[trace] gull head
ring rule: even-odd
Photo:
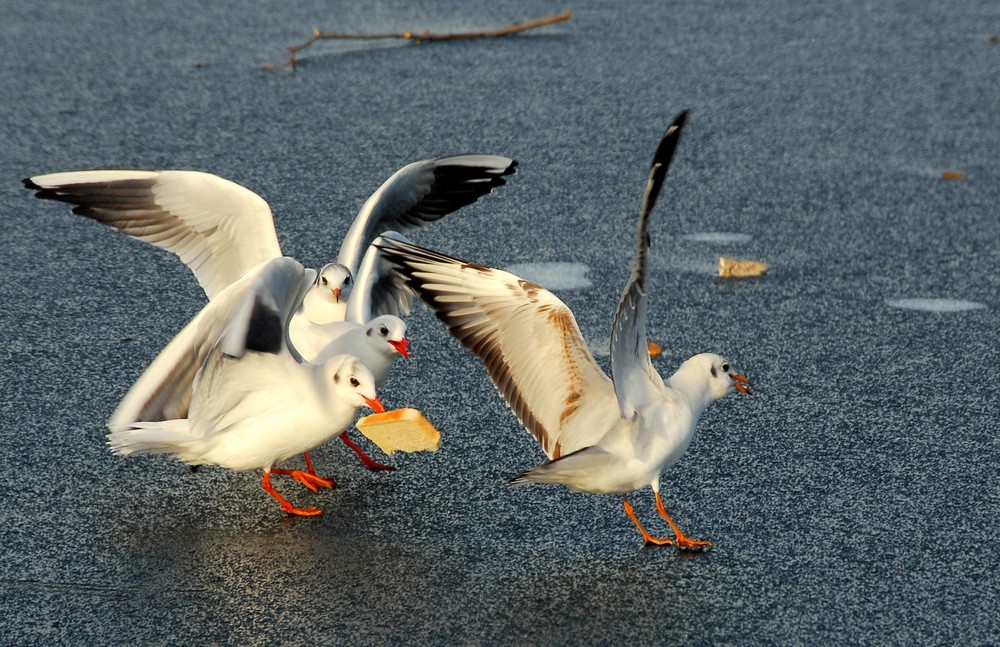
[[[703,400],[706,405],[717,400],[734,391],[750,394],[750,383],[747,378],[736,373],[728,360],[716,354],[704,353],[688,358],[669,379],[670,386],[684,392],[698,400]]]
[[[377,413],[386,411],[377,397],[376,392],[375,380],[370,370],[358,358],[348,355],[338,355],[325,362],[326,373],[330,375],[330,380],[333,385],[334,397],[338,402],[343,403],[356,409],[365,405]]]
[[[345,303],[349,297],[352,288],[353,280],[351,271],[343,265],[338,263],[331,263],[324,266],[317,277],[315,287],[325,301],[336,303]]]
[[[405,338],[406,326],[404,321],[394,315],[383,315],[373,319],[366,324],[365,332],[366,336],[374,340],[384,342],[378,345],[380,352],[392,354],[398,353],[405,358],[409,358],[409,341]]]

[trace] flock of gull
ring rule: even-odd
[[[192,171],[91,170],[40,175],[23,180],[37,197],[71,203],[74,212],[173,253],[193,272],[209,301],[157,356],[124,397],[108,422],[108,444],[117,455],[166,453],[192,466],[213,465],[236,470],[263,469],[263,487],[289,515],[320,515],[318,507],[296,507],[272,486],[271,474],[287,475],[311,490],[334,487],[333,478],[318,476],[308,452],[339,436],[370,469],[392,469],[369,458],[346,434],[360,408],[385,411],[376,394],[398,356],[408,357],[405,318],[417,297],[430,307],[457,340],[481,360],[498,391],[550,460],[510,480],[512,484],[553,483],[581,492],[622,495],[624,509],[648,544],[673,544],[680,550],[705,549],[712,543],[688,538],[667,513],[659,494],[659,477],[688,449],[699,418],[709,404],[736,390],[749,394],[749,383],[722,356],[706,353],[690,357],[665,381],[652,365],[647,347],[646,320],[650,243],[647,224],[688,116],[685,110],[667,128],[655,154],[641,202],[632,270],[612,321],[609,378],[596,363],[569,308],[547,289],[505,271],[474,264],[413,244],[402,233],[438,220],[488,194],[516,170],[517,161],[495,155],[463,155],[416,162],[399,169],[364,203],[342,243],[336,260],[315,271],[282,254],[268,204],[251,190],[212,174]],[[653,537],[639,521],[627,495],[648,485],[654,492],[657,510],[672,530],[672,536]],[[275,466],[302,454],[306,470]]]

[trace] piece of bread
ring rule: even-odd
[[[762,262],[750,260],[740,260],[733,258],[725,257],[721,257],[719,261],[719,276],[725,278],[741,278],[761,276],[765,274],[768,269],[768,265]]]
[[[441,440],[440,433],[423,416],[420,411],[412,408],[404,408],[386,412],[373,414],[357,420],[356,425],[360,432],[371,440],[387,455],[397,451],[410,453],[418,451],[436,451],[440,448]]]

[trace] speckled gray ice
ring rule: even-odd
[[[983,309],[987,307],[984,303],[962,300],[939,298],[910,298],[906,299],[899,299],[887,300],[887,305],[894,308],[902,309],[915,310],[927,312],[954,312]]]

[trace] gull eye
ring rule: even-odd
[[[721,367],[722,371],[728,373],[730,370],[730,366],[728,363],[724,363]]]
[[[387,336],[389,331],[388,331],[387,327],[383,325],[383,326],[380,327],[379,331],[382,336]]]
[[[321,284],[325,286],[328,285],[328,279],[325,277],[321,277]]]
[[[351,278],[350,276],[346,276],[343,282],[345,286],[346,285],[349,285],[351,282]]]
[[[360,384],[359,380],[355,377],[352,376],[350,379],[350,383],[352,387],[358,387]]]

